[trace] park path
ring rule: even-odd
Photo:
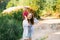
[[[60,19],[51,19],[47,20],[39,21],[39,23],[37,23],[33,26],[36,26],[34,27],[34,31],[32,36],[32,40],[60,40]]]

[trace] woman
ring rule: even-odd
[[[23,30],[24,28],[23,35],[23,39],[26,40],[33,40],[31,39],[33,30],[34,18],[32,13],[30,13],[27,15],[27,19],[24,19],[23,22]]]

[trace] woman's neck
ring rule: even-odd
[[[28,23],[32,24],[31,23],[30,18],[29,20],[28,18]]]

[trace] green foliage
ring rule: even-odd
[[[2,12],[5,8],[6,10],[6,7],[7,3],[11,0],[0,0],[0,12]]]
[[[43,10],[45,6],[46,0],[38,0],[37,2],[37,6],[38,5],[40,10]]]
[[[6,14],[1,14],[0,19],[0,40],[17,40],[21,38],[22,36],[23,29],[22,26],[22,10],[18,10],[20,11],[15,11],[11,12],[12,14],[13,15],[8,14],[4,15]]]
[[[16,0],[10,0],[7,5],[6,8],[12,7],[17,5],[19,3],[15,1],[18,1]]]
[[[5,8],[7,8],[15,6],[29,6],[34,10],[35,10],[37,15],[39,16],[39,14],[40,14],[44,11],[43,10],[47,9],[45,8],[52,10],[52,11],[56,10],[57,3],[58,4],[60,4],[60,0],[12,0],[8,1],[7,2],[5,1],[7,5],[6,7],[4,6],[2,6],[3,9],[0,10],[2,10]],[[3,1],[4,1],[5,0],[3,0]],[[3,2],[3,4],[4,4],[4,3]],[[42,15],[40,15],[40,16],[41,16]],[[1,8],[1,7],[0,7],[0,8]]]
[[[10,0],[10,3],[9,1],[6,7],[7,8],[14,6],[30,6],[34,9],[37,10],[35,9],[39,7],[36,5],[36,1],[38,0]]]

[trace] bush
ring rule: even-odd
[[[0,40],[17,40],[21,38],[22,36],[23,29],[22,26],[22,10],[17,10],[19,11],[12,11],[10,16],[10,14],[4,14],[1,16],[0,17]]]

